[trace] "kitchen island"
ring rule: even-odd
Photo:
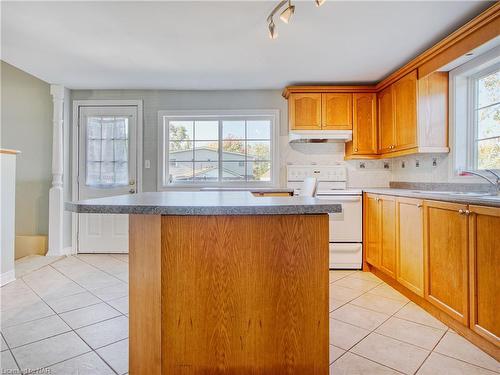
[[[294,197],[257,197],[246,191],[222,191],[218,192],[178,192],[146,193],[89,200],[65,204],[68,210],[81,213],[115,213],[129,214],[130,362],[130,374],[327,374],[329,362],[328,285],[328,213],[341,211],[341,205],[322,200]]]

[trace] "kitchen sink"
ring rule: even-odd
[[[426,194],[447,195],[454,195],[478,197],[484,197],[486,196],[497,197],[497,196],[490,193],[482,192],[467,192],[447,191],[412,191],[415,193]]]

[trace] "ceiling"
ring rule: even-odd
[[[277,1],[245,1],[111,2],[1,2],[1,59],[49,83],[61,84],[73,89],[174,89],[189,90],[228,89],[280,89],[287,85],[302,83],[370,83],[380,80],[478,14],[493,3],[477,1],[367,1],[328,1],[318,9],[312,0],[296,2],[296,14],[289,25],[276,20],[279,36],[276,40],[268,39],[266,17]]]

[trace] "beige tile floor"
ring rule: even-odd
[[[128,255],[80,255],[63,258],[47,265],[39,259],[29,272],[25,272],[30,266],[22,263],[24,276],[0,289],[0,329],[1,369],[26,373],[41,368],[51,370],[44,373],[69,375],[122,374],[128,373]],[[464,375],[500,373],[500,363],[458,335],[372,274],[352,271],[330,271],[330,374],[435,374]]]

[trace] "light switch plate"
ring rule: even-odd
[[[147,169],[149,169],[151,166],[150,160],[145,160],[144,163],[144,167]]]

